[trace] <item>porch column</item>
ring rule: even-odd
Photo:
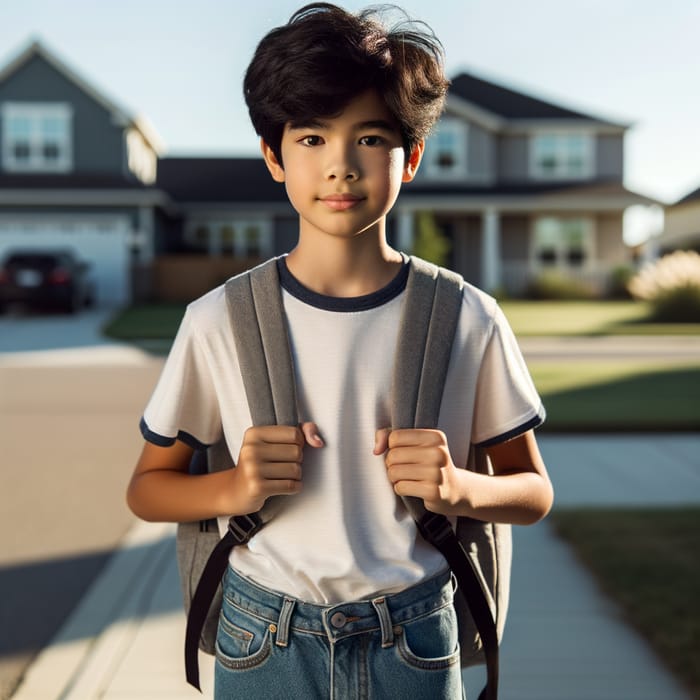
[[[498,210],[494,208],[488,208],[482,214],[482,236],[481,259],[481,287],[488,292],[494,292],[501,284],[501,257],[500,234],[500,216]]]
[[[414,238],[414,215],[412,211],[401,210],[398,215],[397,242],[397,248],[409,254],[413,252]]]
[[[154,213],[152,207],[140,206],[138,212],[138,220],[137,229],[132,236],[133,240],[132,244],[134,249],[138,249],[138,260],[143,264],[149,263],[153,260],[155,253],[155,243],[154,239],[155,225]]]

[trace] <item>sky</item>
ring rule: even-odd
[[[412,16],[429,24],[445,46],[448,77],[463,71],[586,113],[630,126],[625,141],[625,186],[668,205],[700,186],[700,51],[696,50],[700,27],[700,0],[431,0],[397,2]],[[258,153],[258,141],[249,123],[241,91],[242,76],[258,42],[267,31],[285,22],[305,0],[91,0],[0,0],[0,67],[36,37],[82,77],[133,115],[145,115],[163,140],[167,155],[250,155]],[[635,211],[625,236],[630,243],[659,227],[658,215]],[[352,11],[372,3],[350,0],[337,3]]]

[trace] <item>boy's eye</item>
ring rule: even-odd
[[[316,146],[321,144],[322,140],[320,136],[314,135],[308,135],[299,140],[299,143],[306,146]]]
[[[368,135],[370,136],[365,136],[360,139],[360,144],[367,146],[377,146],[383,143],[383,138],[378,135]]]

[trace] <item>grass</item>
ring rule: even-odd
[[[606,301],[602,302],[580,301],[526,301],[515,300],[501,302],[501,306],[517,336],[558,335],[627,335],[632,334],[647,335],[700,334],[700,324],[692,323],[681,324],[657,323],[650,323],[651,309],[646,303],[633,301]]]
[[[668,366],[662,363],[618,361],[558,361],[554,362],[531,362],[529,367],[548,414],[542,430],[559,431],[583,431],[700,430],[700,364]]]
[[[628,622],[644,636],[670,669],[684,682],[695,698],[700,699],[700,606],[700,556],[700,507],[672,509],[587,509],[555,510],[550,517],[558,534],[572,546],[580,559],[596,578],[602,590],[618,604]]]
[[[551,301],[502,301],[501,305],[517,336],[548,335],[621,335],[634,334],[647,335],[700,334],[700,324],[687,323],[683,324],[653,323],[648,321],[651,311],[645,303],[630,301],[609,301],[605,302],[573,301],[557,302]],[[150,340],[171,341],[184,312],[185,304],[161,304],[137,305],[120,311],[106,326],[105,333],[110,337],[121,340],[132,341],[146,339]]]
[[[587,360],[571,361],[532,362],[528,365],[549,414],[544,429],[554,431],[667,430],[695,430],[700,428],[700,357],[695,364],[669,366],[668,362]],[[670,333],[675,329],[665,324],[638,324],[647,312],[645,306],[634,302],[506,302],[504,310],[519,335],[562,333],[572,335],[600,334],[604,331]],[[105,333],[110,337],[133,343],[154,354],[167,354],[184,311],[183,304],[158,304],[132,307],[117,314],[106,326]],[[700,325],[687,323],[684,331],[700,333]]]

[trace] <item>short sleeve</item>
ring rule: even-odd
[[[212,368],[197,332],[192,313],[187,309],[155,389],[145,409],[140,426],[142,434],[146,440],[160,446],[170,446],[178,439],[199,450],[216,442],[222,434],[220,409],[212,376]]]
[[[500,308],[495,308],[492,331],[485,347],[477,382],[472,442],[480,446],[488,446],[508,440],[539,426],[545,419],[545,411],[512,330]]]

